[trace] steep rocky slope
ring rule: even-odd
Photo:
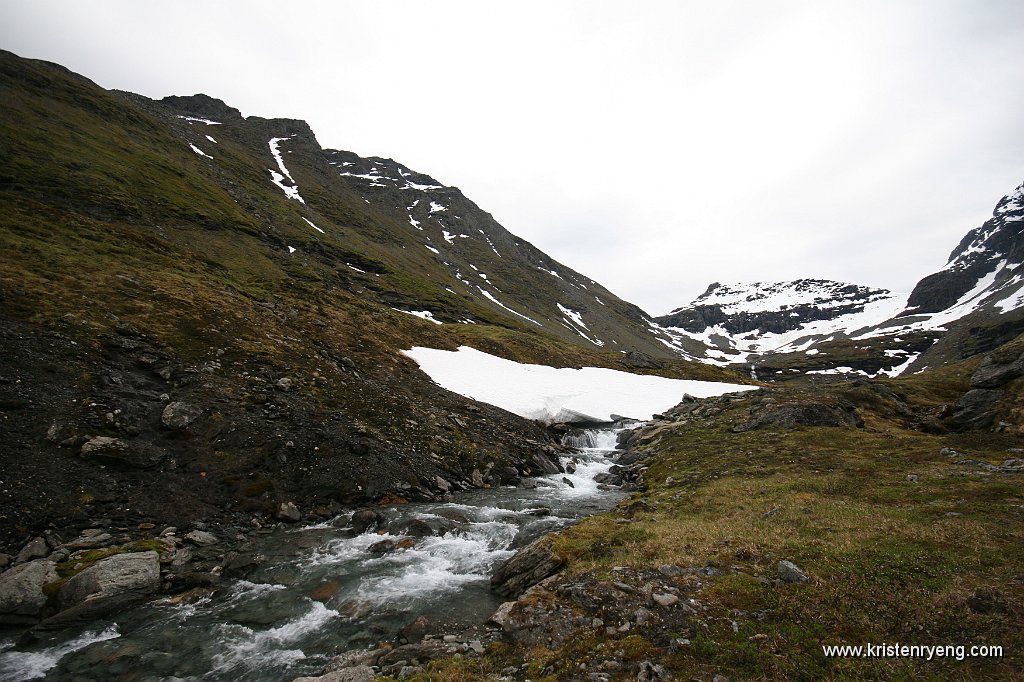
[[[0,242],[0,409],[4,426],[0,467],[0,542],[16,547],[49,523],[64,528],[192,521],[270,515],[280,502],[296,501],[305,516],[329,513],[341,504],[444,496],[448,489],[511,480],[541,467],[554,446],[539,425],[441,390],[398,351],[416,344],[450,349],[466,344],[506,357],[566,366],[642,367],[672,376],[713,377],[725,374],[675,360],[649,332],[639,310],[510,234],[456,190],[392,162],[323,150],[304,121],[250,117],[207,95],[153,101],[130,93],[109,92],[59,66],[0,53]]]
[[[1016,271],[1024,259],[1024,184],[999,200],[990,219],[967,234],[951,254],[945,268],[922,279],[908,296],[856,285],[822,280],[726,285],[715,283],[692,303],[653,320],[683,356],[718,365],[755,365],[760,378],[787,378],[809,374],[857,374],[894,376],[909,371],[914,372],[989,351],[1015,338],[1024,328],[1024,277]]]

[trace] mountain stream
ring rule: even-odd
[[[160,599],[120,614],[116,619],[57,634],[24,651],[16,649],[12,640],[0,640],[0,682],[18,682],[31,679],[154,682],[158,680],[199,680],[279,681],[318,673],[335,653],[393,639],[419,616],[427,616],[434,634],[479,630],[503,600],[489,590],[489,576],[520,547],[545,533],[571,524],[583,517],[611,509],[625,495],[616,488],[601,490],[593,477],[610,469],[618,431],[610,428],[571,433],[566,443],[582,450],[562,463],[575,462],[575,472],[531,479],[533,487],[506,487],[458,492],[453,502],[409,504],[380,510],[386,519],[377,531],[355,535],[351,530],[328,523],[280,531],[262,538],[258,550],[267,560],[249,579],[233,581],[213,595],[183,605]],[[429,526],[440,534],[413,538],[408,533],[410,526],[422,529]]]

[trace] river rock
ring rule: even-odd
[[[497,626],[505,632],[511,632],[518,628],[516,621],[512,618],[512,610],[517,605],[516,601],[503,602],[489,619],[488,622]]]
[[[43,537],[37,537],[25,545],[16,557],[14,563],[19,564],[25,563],[35,559],[44,558],[49,555],[50,549],[46,541]]]
[[[102,532],[95,534],[86,535],[84,530],[82,536],[63,544],[60,548],[73,552],[81,550],[96,549],[109,546],[115,543],[113,536],[108,533]]]
[[[206,546],[218,543],[218,538],[213,534],[209,532],[201,530],[192,530],[184,536],[184,539],[198,546]]]
[[[168,404],[164,409],[161,416],[161,422],[167,429],[178,430],[185,429],[191,424],[201,415],[203,411],[201,407],[182,401],[176,401]]]
[[[330,672],[322,676],[314,677],[305,677],[295,678],[292,682],[372,682],[376,676],[374,669],[365,665],[361,665]]]
[[[370,509],[362,509],[354,511],[348,523],[356,534],[361,534],[374,529],[382,522],[383,518],[378,512]]]
[[[541,538],[518,552],[500,566],[490,580],[491,588],[501,596],[518,597],[528,588],[555,573],[564,565],[565,560],[555,552],[546,538]]]
[[[61,609],[57,614],[43,621],[36,629],[41,631],[58,629],[84,623],[113,614],[147,599],[158,592],[161,584],[159,558],[156,551],[118,554],[99,561],[67,581],[58,592],[58,603]]]
[[[44,585],[57,581],[59,577],[52,562],[43,560],[38,560],[16,566],[0,575],[0,624],[8,626],[25,625],[35,622],[48,600],[42,589]]]
[[[301,518],[301,514],[294,502],[288,501],[279,504],[276,513],[276,518],[280,520],[292,523],[300,521]]]
[[[429,631],[430,623],[429,619],[424,616],[420,616],[411,623],[403,628],[401,632],[402,637],[409,643],[421,642]]]

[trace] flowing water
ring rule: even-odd
[[[319,672],[334,653],[394,638],[403,627],[425,614],[434,632],[455,632],[481,626],[502,601],[489,590],[489,575],[518,548],[546,532],[569,525],[580,518],[612,508],[623,495],[618,489],[600,490],[593,477],[609,469],[617,430],[597,429],[568,435],[566,444],[585,448],[576,458],[576,472],[532,479],[537,488],[504,488],[467,491],[456,495],[454,502],[412,504],[381,510],[386,518],[378,531],[357,535],[329,523],[266,535],[257,551],[268,557],[264,565],[246,580],[235,581],[219,594],[188,604],[150,603],[81,630],[61,633],[24,651],[15,649],[13,642],[0,640],[0,682],[28,680],[203,680],[278,681]],[[413,538],[406,535],[409,523],[441,530],[441,535]]]

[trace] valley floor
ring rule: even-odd
[[[481,658],[434,662],[418,680],[675,680],[948,679],[987,680],[1024,679],[1024,465],[1020,435],[984,432],[932,435],[908,428],[911,415],[933,412],[960,389],[966,378],[952,371],[943,377],[892,382],[857,382],[829,387],[787,387],[682,404],[632,437],[628,457],[648,485],[609,514],[597,516],[552,537],[551,549],[568,562],[564,571],[534,587],[498,615],[505,642],[493,644]],[[739,431],[753,414],[779,414],[790,406],[823,405],[827,408],[855,404],[864,426],[814,426],[779,423]],[[828,656],[823,647],[885,645],[965,647],[933,655]],[[1001,648],[1001,655],[972,655],[971,646]]]

